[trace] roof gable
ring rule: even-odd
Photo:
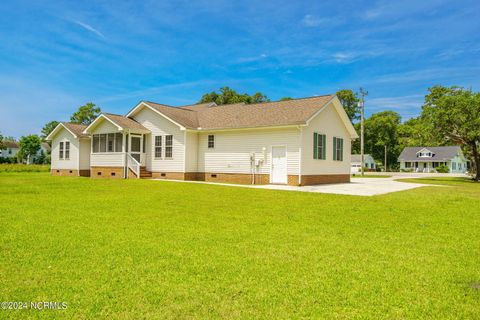
[[[77,124],[69,122],[60,122],[52,131],[46,138],[45,140],[49,140],[48,141],[52,140],[55,135],[62,130],[66,130],[76,138],[86,138],[90,137],[88,135],[83,133],[87,126],[81,124]]]
[[[124,116],[108,113],[102,113],[87,127],[82,131],[86,134],[91,133],[94,129],[104,121],[107,121],[117,128],[118,131],[128,130],[132,131],[143,132],[149,132],[149,130],[144,127],[140,124],[134,120]]]

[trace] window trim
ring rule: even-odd
[[[65,141],[64,148],[64,160],[70,160],[70,141]],[[68,150],[68,154],[67,156],[67,152]],[[68,145],[68,149],[67,147]]]
[[[343,161],[344,157],[343,158],[344,148],[344,139],[339,137],[335,137],[334,135],[333,140],[333,160],[336,161]],[[340,160],[338,156],[338,155],[340,155]],[[338,146],[340,145],[340,148]],[[339,143],[337,142],[340,142],[340,144]]]
[[[59,160],[64,160],[64,141],[60,141],[59,144]]]
[[[158,135],[154,137],[154,159],[162,159],[163,151],[163,137],[162,135]],[[158,158],[157,155],[157,148],[159,148],[159,152],[160,156]],[[159,138],[159,145],[157,145],[157,138]]]
[[[314,132],[313,143],[313,159],[318,160],[326,160],[326,153],[327,137],[326,133]],[[322,146],[320,148],[319,144],[320,140],[322,142]],[[321,152],[318,151],[323,151]]]
[[[165,135],[165,159],[173,159],[173,135]],[[167,156],[167,150],[170,149],[170,156]],[[168,143],[168,138],[170,138],[170,144],[166,144]]]

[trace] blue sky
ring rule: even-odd
[[[7,1],[0,3],[0,132],[5,135],[19,136],[40,131],[44,123],[53,120],[65,121],[82,104],[91,100],[107,112],[124,114],[140,100],[149,100],[172,105],[195,103],[203,93],[229,86],[241,92],[261,91],[273,100],[286,96],[301,97],[333,93],[339,89],[364,87],[370,92],[366,102],[367,114],[386,109],[398,111],[405,119],[418,114],[427,88],[435,84],[464,86],[480,90],[480,1],[220,1],[216,0],[196,1],[17,1]]]

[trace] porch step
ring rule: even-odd
[[[140,178],[150,178],[152,177],[152,173],[151,172],[146,170],[146,167],[142,166],[144,167],[140,167]]]

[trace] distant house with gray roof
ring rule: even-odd
[[[450,173],[465,173],[467,170],[467,164],[468,162],[459,146],[446,146],[442,147],[407,147],[403,150],[398,159],[400,163],[400,170],[410,170],[416,172],[436,172],[436,168],[442,165],[448,166]]]
[[[359,154],[352,154],[351,157],[351,173],[354,173],[361,172],[361,155]],[[368,171],[375,171],[376,169],[376,164],[374,158],[369,154],[364,154],[364,165],[367,170],[368,167]]]

